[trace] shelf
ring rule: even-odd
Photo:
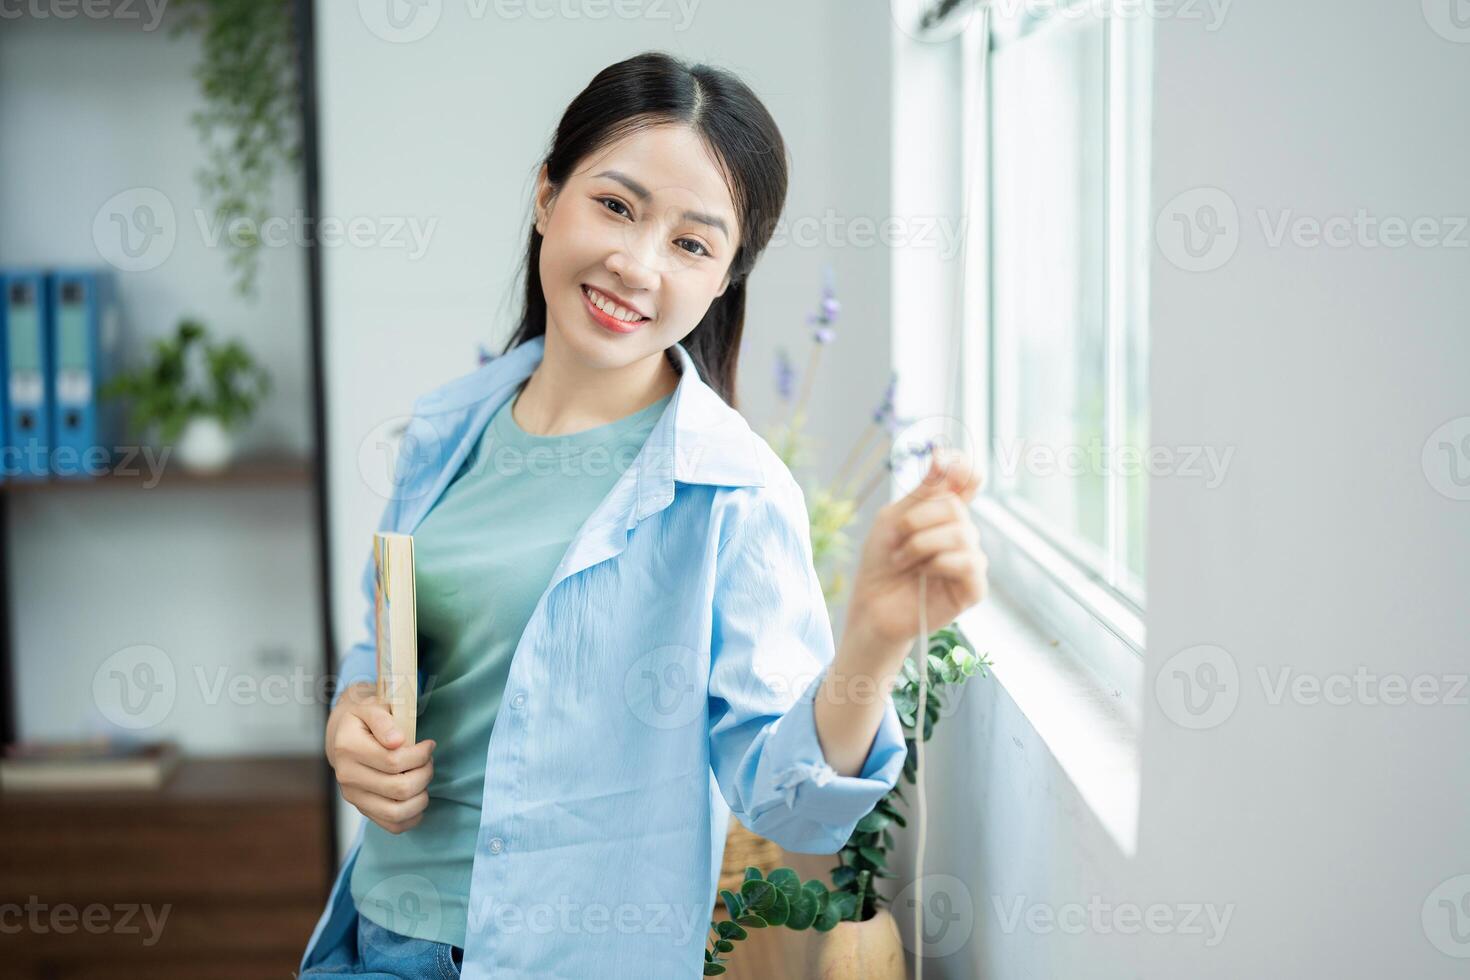
[[[115,807],[193,804],[294,803],[320,801],[325,795],[327,764],[324,755],[240,756],[213,757],[184,755],[170,779],[159,789],[50,790],[0,793],[0,810]]]
[[[226,487],[310,485],[312,473],[311,460],[306,457],[280,453],[259,453],[238,459],[224,470],[208,473],[188,471],[170,459],[165,462],[161,472],[156,472],[157,457],[136,456],[131,460],[120,461],[116,470],[96,477],[31,479],[27,480],[7,479],[0,485],[0,492],[15,494],[33,494],[39,492],[72,492],[104,487],[143,490],[164,487]]]
[[[153,980],[291,977],[325,904],[336,870],[328,836],[333,800],[325,757],[185,758],[164,790],[0,795],[0,895],[17,902],[22,916],[42,915],[53,927],[6,930],[3,976],[24,980],[132,977]],[[93,928],[98,908],[118,928]],[[50,916],[70,909],[68,921]]]

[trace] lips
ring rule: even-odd
[[[651,318],[642,309],[615,293],[601,286],[591,286],[583,283],[584,290],[594,290],[606,298],[621,306],[625,309],[646,319]]]
[[[644,323],[649,322],[647,316],[642,320],[630,322],[620,320],[605,312],[596,306],[591,299],[586,285],[581,285],[581,290],[585,306],[594,321],[609,331],[621,334],[625,334],[633,332]],[[616,301],[615,297],[605,292],[598,290],[603,295]],[[636,312],[625,303],[621,303],[625,309]]]

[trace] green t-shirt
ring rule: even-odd
[[[614,422],[567,435],[539,436],[524,432],[511,415],[516,393],[496,413],[450,485],[424,518],[414,534],[419,656],[425,671],[417,738],[437,740],[428,806],[419,825],[397,836],[369,821],[349,884],[359,913],[393,932],[464,947],[471,874],[479,830],[489,737],[501,703],[513,653],[535,607],[575,533],[632,462],[673,395]]]

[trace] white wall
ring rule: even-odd
[[[73,737],[116,730],[93,696],[93,674],[116,652],[141,643],[160,649],[178,680],[173,708],[154,727],[133,734],[177,737],[191,754],[319,751],[320,707],[312,701],[321,663],[310,482],[297,487],[68,490],[15,494],[9,500],[10,569],[19,735],[28,738]],[[174,229],[173,250],[153,269],[116,273],[130,361],[141,360],[156,337],[173,334],[182,316],[200,317],[216,340],[239,339],[271,373],[275,389],[237,439],[242,452],[268,447],[308,455],[311,449],[305,262],[295,244],[262,249],[258,302],[235,295],[225,252],[208,244],[194,216],[202,202],[193,174],[204,158],[188,115],[202,104],[192,70],[200,55],[196,36],[170,37],[168,16],[156,30],[147,5],[131,5],[132,18],[55,17],[46,5],[11,5],[0,25],[0,265],[102,264],[93,219],[114,195],[142,188],[161,192],[171,210],[154,216]],[[272,195],[272,213],[289,216],[302,207],[299,177],[282,175]],[[219,677],[259,692],[261,683],[290,685],[284,699],[218,694]]]
[[[839,340],[824,352],[810,430],[822,440],[824,472],[830,475],[864,426],[888,379],[887,254],[856,219],[875,223],[888,212],[887,9],[874,1],[860,17],[849,3],[704,2],[692,4],[646,3],[643,19],[533,18],[526,10],[564,9],[552,4],[443,4],[437,20],[415,21],[404,35],[369,28],[354,4],[318,4],[323,214],[344,217],[402,218],[428,230],[427,246],[416,259],[406,247],[334,248],[324,255],[334,614],[340,652],[360,637],[365,607],[358,583],[385,497],[372,489],[371,467],[389,468],[378,445],[419,394],[475,368],[477,343],[498,351],[511,332],[519,304],[512,280],[525,246],[535,168],[566,105],[602,67],[650,48],[718,65],[739,73],[766,103],[787,141],[791,164],[787,241],[770,247],[752,275],[738,398],[747,417],[760,427],[775,419],[774,347],[784,343],[802,366],[811,344],[805,317],[819,303],[822,264],[831,262],[843,307]],[[814,234],[831,208],[836,232]],[[410,36],[433,25],[419,38],[395,43],[380,35]]]
[[[975,901],[974,937],[958,952],[927,964],[928,977],[1463,977],[1466,963],[1441,952],[1448,918],[1431,894],[1445,880],[1470,873],[1470,729],[1462,689],[1459,704],[1307,703],[1290,695],[1275,705],[1259,673],[1351,677],[1356,669],[1428,679],[1447,695],[1467,670],[1470,503],[1444,496],[1448,462],[1425,470],[1420,451],[1441,422],[1470,414],[1469,248],[1431,247],[1271,247],[1257,215],[1350,216],[1361,207],[1376,218],[1470,215],[1465,171],[1470,135],[1455,95],[1470,88],[1470,46],[1436,34],[1419,4],[1302,2],[1232,5],[1218,31],[1178,17],[1156,23],[1153,188],[1155,214],[1181,192],[1206,185],[1224,190],[1239,210],[1237,251],[1212,271],[1186,272],[1156,249],[1151,273],[1152,443],[1236,450],[1225,482],[1213,491],[1190,479],[1153,479],[1150,494],[1149,592],[1141,815],[1136,856],[1121,855],[1001,685],[987,680],[969,694],[932,745],[929,870],[961,876]],[[1223,647],[1238,671],[1233,712],[1203,731],[1175,725],[1154,695],[1154,681],[1175,653],[1205,642]],[[1163,905],[1178,919],[1191,903],[1233,911],[1221,943],[1206,949],[1205,934],[1127,935],[1107,913],[1074,929],[1006,925],[1017,904],[1055,916],[1071,903]],[[900,62],[915,50],[899,39]]]

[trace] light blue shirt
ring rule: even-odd
[[[575,533],[635,458],[672,394],[618,420],[561,436],[528,434],[514,419],[514,396],[497,410],[457,476],[430,509],[413,535],[419,658],[429,681],[421,690],[416,738],[436,741],[428,804],[418,825],[397,835],[368,822],[349,885],[358,913],[399,934],[461,947],[465,946],[474,856],[478,848],[487,748],[496,719],[505,706],[505,686],[513,654],[540,597]]]
[[[833,631],[811,554],[809,520],[801,487],[769,445],[703,381],[683,344],[673,345],[681,380],[638,455],[569,544],[519,639],[505,684],[507,699],[489,739],[462,975],[472,979],[700,977],[730,811],[748,828],[793,852],[834,854],[898,779],[907,751],[891,699],[859,776],[839,777],[826,761],[816,736],[812,700],[834,655]],[[393,486],[378,529],[412,533],[457,472],[490,418],[542,359],[545,338],[534,338],[417,400],[400,448]],[[355,929],[358,915],[347,884],[363,838],[364,817],[301,962],[303,971]],[[375,678],[371,556],[362,577],[366,637],[348,651],[339,670],[340,687]],[[407,901],[400,912],[423,915],[424,903]]]

